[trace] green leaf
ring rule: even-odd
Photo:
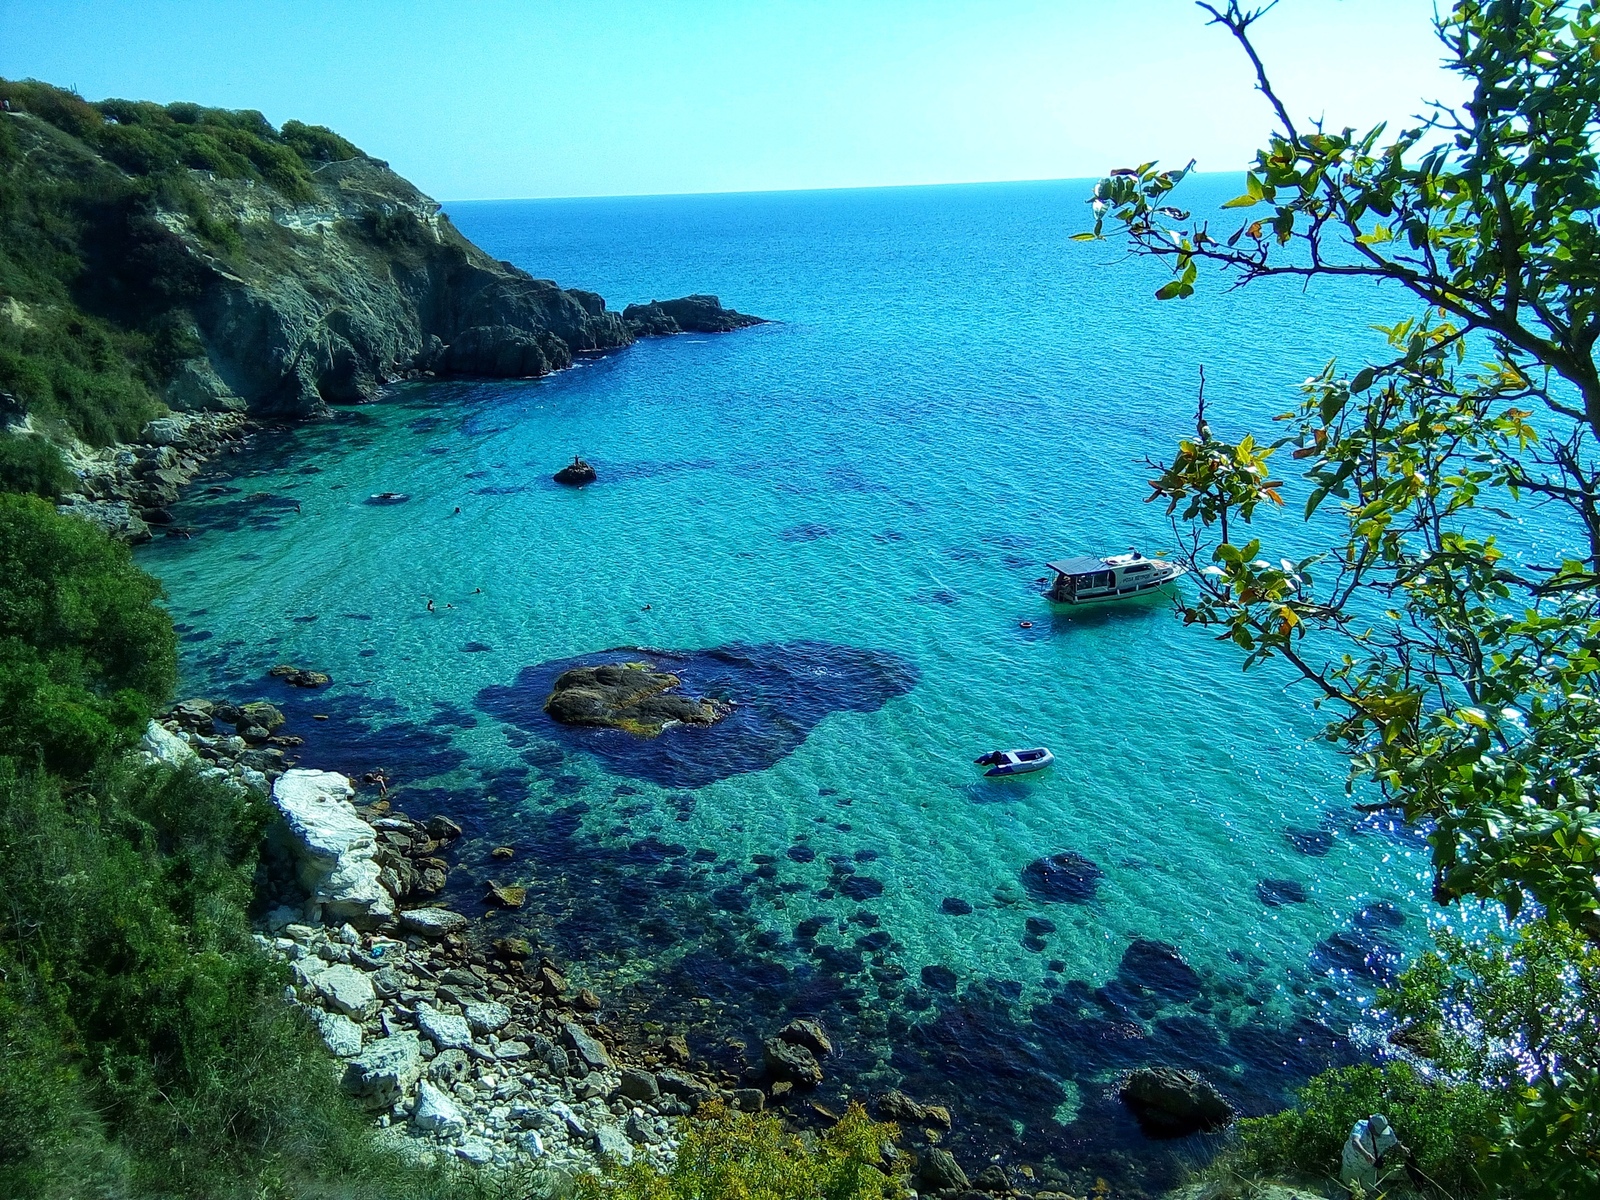
[[[1248,195],[1242,195],[1229,200],[1220,206],[1224,209],[1250,208],[1261,201],[1259,197]]]
[[[1082,242],[1101,240],[1101,236],[1093,232],[1082,232],[1071,236],[1070,240]]]
[[[1376,372],[1372,367],[1361,369],[1352,380],[1350,386],[1351,392],[1364,392],[1372,385]]]
[[[1194,287],[1180,279],[1175,279],[1164,285],[1155,292],[1155,298],[1159,300],[1168,300],[1174,298],[1183,298],[1193,294]]]

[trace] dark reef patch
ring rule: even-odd
[[[1094,898],[1104,873],[1095,863],[1077,852],[1066,851],[1031,862],[1022,872],[1023,882],[1030,895],[1039,900],[1084,903]]]
[[[766,769],[796,749],[817,724],[834,711],[874,711],[889,700],[910,691],[919,677],[915,667],[895,654],[811,641],[756,645],[736,644],[691,653],[625,648],[524,667],[513,684],[487,686],[477,696],[478,707],[507,724],[597,757],[609,771],[675,788],[696,788],[741,773]],[[646,741],[615,729],[569,726],[556,723],[543,710],[555,678],[571,667],[646,660],[679,677],[686,693],[734,703],[733,712],[711,727],[672,726]]]
[[[1257,895],[1261,902],[1269,907],[1305,903],[1309,897],[1303,885],[1293,880],[1268,878],[1259,881],[1256,886]]]

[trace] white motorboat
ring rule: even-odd
[[[1154,593],[1186,573],[1186,568],[1178,564],[1145,557],[1134,548],[1127,553],[1100,558],[1090,557],[1071,558],[1045,564],[1056,576],[1046,595],[1053,602],[1075,605],[1108,602]]]
[[[985,776],[1000,777],[1035,772],[1049,767],[1055,761],[1052,752],[1045,747],[991,752],[974,760],[976,765],[988,766]]]

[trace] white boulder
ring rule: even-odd
[[[464,1132],[467,1122],[458,1106],[446,1093],[425,1078],[419,1085],[416,1102],[411,1118],[414,1125],[422,1131],[439,1133],[447,1137]]]
[[[184,739],[168,730],[152,719],[148,724],[139,744],[140,751],[153,762],[175,767],[180,767],[196,759],[196,754]]]
[[[403,1098],[420,1079],[424,1066],[420,1040],[414,1032],[406,1031],[372,1041],[358,1056],[348,1062],[342,1080],[344,1090],[371,1108],[390,1108]]]
[[[284,773],[273,786],[273,801],[283,820],[283,837],[301,883],[321,907],[325,922],[346,922],[367,927],[384,923],[394,916],[394,900],[379,881],[380,868],[375,860],[375,833],[349,802],[355,791],[344,774],[294,768]]]
[[[363,1045],[362,1028],[347,1016],[313,1008],[309,1011],[325,1044],[334,1055],[345,1058],[359,1054]]]
[[[416,1011],[417,1026],[440,1050],[457,1049],[471,1053],[475,1050],[470,1026],[462,1016],[443,1012],[424,1003],[419,1005]]]
[[[312,982],[330,1010],[357,1021],[365,1021],[377,1012],[379,1001],[372,983],[367,974],[346,964],[335,964],[314,976]]]

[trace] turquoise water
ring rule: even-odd
[[[1047,558],[1171,544],[1143,464],[1191,428],[1196,366],[1206,365],[1211,423],[1222,434],[1263,427],[1329,354],[1373,351],[1371,292],[1209,288],[1186,306],[1155,303],[1156,271],[1068,237],[1082,225],[1084,184],[1065,183],[794,194],[451,205],[457,224],[493,254],[621,304],[706,290],[775,322],[735,334],[653,340],[541,381],[408,386],[333,423],[263,438],[185,502],[178,519],[199,532],[141,550],[184,627],[187,688],[263,695],[290,705],[309,765],[388,770],[419,810],[461,812],[471,825],[457,885],[469,907],[487,876],[486,847],[510,840],[523,852],[508,872],[534,887],[533,934],[584,963],[591,977],[704,1035],[763,1032],[777,1011],[818,1011],[854,1036],[827,1094],[898,1084],[967,1112],[955,1134],[1014,1160],[1153,1189],[1205,1145],[1148,1142],[1104,1091],[1118,1068],[1177,1059],[1203,1067],[1248,1111],[1271,1107],[1302,1075],[1355,1053],[1343,1038],[1386,954],[1422,935],[1427,853],[1414,836],[1354,825],[1337,756],[1313,740],[1318,717],[1281,671],[1240,672],[1238,653],[1182,626],[1164,604],[1053,615],[1037,592]],[[761,647],[752,659],[785,672],[776,696],[823,696],[814,726],[776,762],[728,754],[712,780],[617,764],[529,720],[519,729],[485,701],[527,667],[623,646],[699,652],[732,644]],[[1089,904],[1038,901],[1023,885],[1028,863],[1063,850],[1085,855],[1105,873]],[[1023,782],[981,782],[971,758],[995,746],[1050,745],[1058,765]],[[814,674],[836,660],[795,643],[854,648],[905,685],[855,697],[852,679]],[[1169,987],[1118,963],[1136,938],[1174,945],[1199,975]],[[280,660],[330,671],[328,692],[292,695],[263,673]],[[548,475],[576,452],[597,465],[603,482],[580,492],[555,487]],[[1269,907],[1256,894],[1263,878],[1301,883],[1307,902]],[[1354,939],[1318,946],[1373,902]],[[400,506],[362,504],[380,490],[410,494]]]

